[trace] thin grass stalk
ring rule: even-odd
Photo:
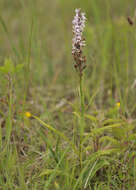
[[[10,44],[12,50],[17,58],[21,58],[20,57],[18,50],[17,50],[13,41],[11,37],[10,36],[10,32],[9,34],[8,27],[6,25],[4,20],[2,16],[0,14],[0,25],[2,26],[3,30],[7,36],[7,38]]]
[[[29,90],[30,91],[29,87],[30,87],[31,80],[30,82],[30,60],[31,56],[32,44],[33,31],[34,27],[34,18],[32,18],[31,24],[29,37],[28,48],[27,62],[26,67],[26,72],[25,76],[27,73],[26,87],[26,91],[25,89],[26,93],[26,96],[30,94]]]

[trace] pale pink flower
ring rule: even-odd
[[[86,67],[85,62],[86,62],[86,58],[87,57],[83,56],[82,49],[86,44],[85,45],[85,40],[82,35],[83,35],[83,31],[85,27],[86,17],[85,18],[85,13],[82,13],[80,9],[76,9],[75,12],[76,13],[72,22],[73,26],[73,31],[72,48],[72,54],[74,58],[75,62],[74,66],[75,66],[76,69],[79,73],[80,77],[82,76],[82,72],[85,68]]]
[[[84,28],[85,28],[85,22],[86,20],[85,13],[81,13],[81,10],[80,9],[76,9],[75,12],[76,14],[73,21],[72,20],[73,28],[73,36],[74,34],[72,41],[72,54],[76,53],[77,51],[77,54],[80,50],[81,49],[85,46],[85,41],[82,36]]]

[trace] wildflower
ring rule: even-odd
[[[73,36],[74,34],[72,41],[72,54],[76,63],[74,64],[76,65],[74,65],[76,69],[79,73],[80,77],[82,76],[82,72],[85,68],[86,67],[85,63],[86,61],[86,57],[82,55],[82,50],[85,45],[86,45],[85,42],[85,38],[83,38],[82,33],[83,35],[83,31],[85,27],[85,22],[86,20],[85,13],[81,13],[81,10],[80,9],[76,9],[75,12],[76,14],[73,21],[72,20],[73,28]]]
[[[33,116],[32,115],[30,112],[25,112],[25,116],[29,118]]]
[[[120,102],[117,102],[116,104],[117,108],[120,108]]]
[[[57,190],[58,188],[59,190],[59,185],[55,180],[54,184]]]

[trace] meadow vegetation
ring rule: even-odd
[[[0,190],[136,190],[136,74],[136,21],[134,16],[135,8],[135,4],[129,0],[83,0],[14,0],[0,0]],[[76,8],[80,8],[86,15],[87,19],[84,34],[86,41],[86,45],[84,48],[84,54],[86,57],[86,67],[83,72],[82,79],[82,90],[79,81],[79,77],[74,67],[74,60],[72,56],[72,22]],[[132,18],[133,24],[129,23],[127,19],[128,15]]]

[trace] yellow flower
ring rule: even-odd
[[[25,112],[25,116],[29,118],[32,117],[31,113],[29,112]]]
[[[116,104],[117,108],[120,108],[120,102],[117,102]]]
[[[59,185],[55,180],[54,184],[57,189],[59,189]]]

